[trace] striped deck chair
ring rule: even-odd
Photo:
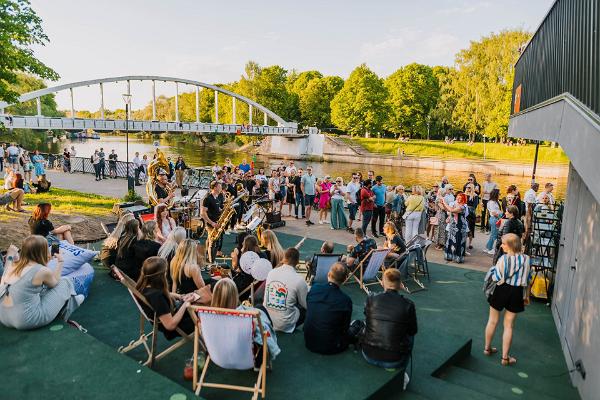
[[[314,267],[314,276],[311,283],[327,283],[328,279],[327,277],[330,270],[333,265],[337,262],[341,261],[342,255],[340,254],[315,254],[313,259]]]
[[[161,352],[157,354],[157,344],[156,346],[158,327],[161,322],[155,312],[150,318],[144,311],[141,305],[142,304],[152,309],[148,301],[136,288],[136,283],[117,267],[113,265],[111,268],[115,277],[127,288],[140,313],[140,328],[139,337],[131,342],[126,346],[122,346],[118,348],[119,353],[126,353],[140,346],[143,346],[149,358],[142,364],[151,368],[155,362],[163,358],[193,339],[193,334],[187,334],[178,328],[176,328],[177,333],[181,336],[181,339]],[[152,327],[152,331],[147,333],[145,327],[146,320]],[[150,345],[147,344],[150,340]]]
[[[359,263],[356,268],[352,270],[346,281],[346,282],[352,278],[359,284],[360,288],[364,290],[368,295],[370,292],[367,286],[375,284],[382,284],[380,273],[384,268],[385,258],[391,250],[389,249],[372,249]]]
[[[193,364],[194,373],[193,378],[193,388],[198,396],[202,387],[242,391],[252,393],[252,400],[257,400],[259,393],[263,399],[266,393],[267,341],[268,332],[264,331],[259,310],[245,311],[210,307],[192,306],[189,310],[193,314],[195,322],[195,340]],[[262,336],[262,362],[259,368],[256,380],[252,386],[242,386],[223,383],[210,383],[205,381],[208,368],[211,362],[224,369],[247,370],[254,368],[254,343],[253,338],[254,326],[258,326]],[[207,349],[207,356],[200,376],[198,379],[198,355],[201,334]],[[222,332],[227,332],[226,336]]]

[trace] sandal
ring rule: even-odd
[[[517,363],[517,359],[509,355],[509,356],[505,358],[503,357],[501,361],[501,364],[504,366],[509,366],[513,365]]]
[[[497,348],[493,347],[488,348],[483,350],[483,354],[487,356],[490,356],[497,353],[498,352]]]

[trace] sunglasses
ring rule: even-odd
[[[336,183],[341,183],[341,181],[337,180]]]

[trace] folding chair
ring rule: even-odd
[[[259,393],[263,399],[266,393],[267,341],[268,334],[263,328],[259,310],[245,311],[209,307],[193,306],[189,310],[194,314],[195,326],[194,334],[195,340],[193,366],[194,371],[193,378],[193,389],[198,396],[203,387],[241,391],[253,393],[252,400],[257,400]],[[253,351],[254,345],[253,337],[255,322],[259,328],[262,338],[262,360],[254,386],[242,386],[229,384],[205,382],[206,374],[211,361],[218,366],[225,369],[246,370],[255,368]],[[198,349],[201,334],[207,349],[207,356],[199,379],[198,377]],[[222,332],[227,332],[226,336]]]
[[[127,288],[140,313],[140,331],[139,336],[136,340],[132,340],[127,346],[122,346],[118,348],[119,353],[126,353],[136,348],[142,344],[148,355],[147,360],[142,364],[152,368],[154,361],[158,361],[182,346],[189,341],[193,339],[193,334],[187,334],[177,327],[176,331],[182,338],[159,354],[155,354],[157,350],[156,346],[158,327],[161,322],[154,311],[152,318],[147,316],[142,307],[140,302],[152,309],[148,301],[136,288],[136,283],[117,267],[113,265],[111,269],[120,282]],[[145,321],[148,321],[152,327],[152,332],[146,333],[145,327]],[[149,339],[151,342],[149,347],[148,343]]]
[[[352,277],[366,293],[370,293],[367,286],[375,284],[383,284],[379,275],[384,266],[385,259],[391,250],[389,249],[372,249],[359,263],[346,280],[346,282]],[[364,265],[367,260],[368,260],[366,267]],[[372,282],[366,283],[368,281]]]
[[[327,278],[328,273],[333,265],[337,262],[340,262],[342,258],[342,254],[331,254],[323,253],[321,254],[315,254],[312,261],[314,265],[312,268],[314,272],[314,276],[312,271],[307,271],[307,276],[309,281],[312,280],[312,283],[327,283],[328,279]]]
[[[427,289],[419,278],[419,275],[426,276],[430,280],[428,265],[426,257],[426,253],[432,242],[424,239],[423,243],[414,243],[408,248],[405,256],[402,262],[398,267],[403,275],[404,290],[408,293],[412,293]],[[413,291],[410,288],[410,283],[415,283],[416,287]]]

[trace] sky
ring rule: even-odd
[[[365,63],[381,77],[385,77],[404,65],[415,62],[431,65],[453,65],[455,54],[483,36],[506,29],[519,28],[534,32],[554,0],[499,0],[493,1],[471,0],[361,0],[246,1],[230,0],[213,1],[189,0],[101,0],[32,0],[33,8],[43,20],[43,27],[50,40],[47,46],[34,48],[36,56],[60,74],[57,84],[124,75],[158,75],[189,79],[209,83],[224,83],[238,80],[243,73],[246,62],[252,60],[263,66],[278,64],[289,70],[301,71],[315,69],[326,75],[338,75],[345,79],[356,66]],[[99,107],[99,87],[75,89],[75,109],[96,111]],[[124,83],[105,85],[105,108],[123,108]],[[132,82],[132,102],[134,110],[142,107],[151,100],[150,83]],[[157,83],[156,94],[175,95],[174,84]],[[57,93],[59,108],[70,109],[68,93]],[[193,91],[193,87],[180,87],[180,92]]]

